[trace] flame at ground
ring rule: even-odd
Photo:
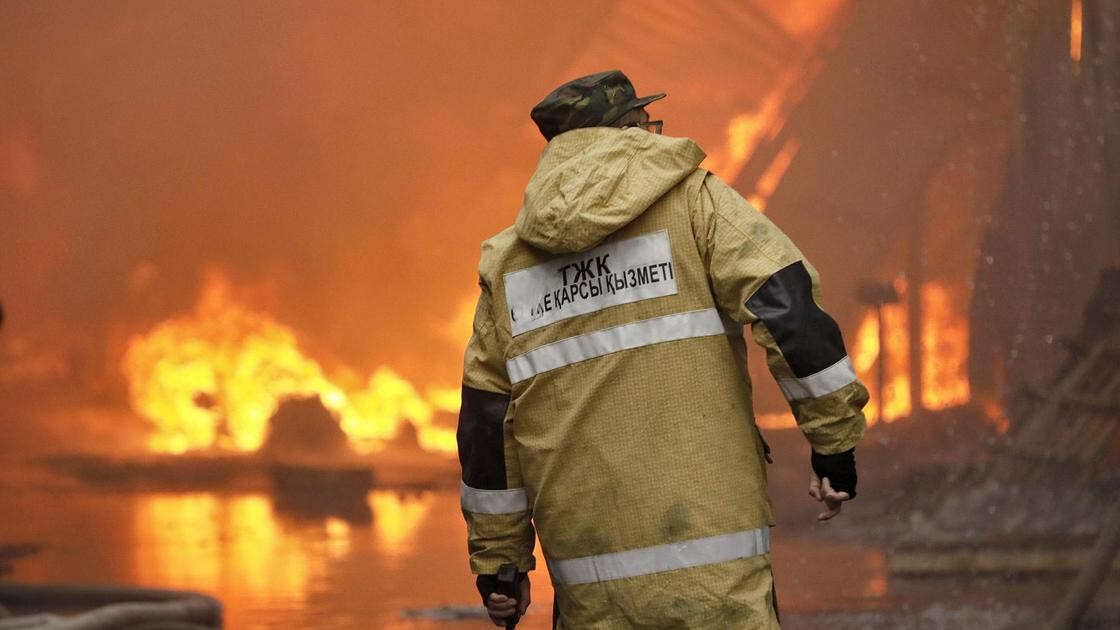
[[[886,349],[881,353],[879,345],[879,323],[873,308],[866,312],[858,329],[851,353],[854,367],[872,395],[865,411],[868,421],[889,421],[911,414],[908,318],[904,299],[901,303],[883,305]],[[940,409],[970,402],[970,389],[967,377],[968,327],[966,318],[952,302],[949,291],[940,283],[925,283],[922,288],[922,347],[923,353],[921,402],[925,409]],[[878,392],[877,363],[881,360],[886,361],[884,392]],[[904,294],[906,287],[898,284],[899,293]]]
[[[990,424],[992,424],[996,431],[1000,434],[1006,433],[1010,427],[1010,420],[1007,416],[1003,407],[1000,403],[994,400],[985,400],[981,406],[985,417]]]
[[[886,330],[885,349],[880,349],[879,334],[879,323],[874,311],[870,310],[866,313],[858,329],[851,355],[854,367],[861,380],[869,390],[870,400],[864,410],[869,423],[882,419],[888,422],[910,414],[911,408],[908,357],[907,312],[902,304],[888,304],[883,307],[883,317]],[[885,382],[881,393],[876,374],[879,360],[886,361]]]
[[[295,599],[304,597],[310,581],[324,572],[328,558],[321,554],[309,553],[306,546],[280,527],[269,500],[261,495],[240,495],[220,497],[210,493],[173,494],[145,494],[136,496],[134,532],[138,539],[134,559],[136,576],[142,582],[209,591],[214,591],[224,584],[235,583],[244,593],[256,596],[284,596]]]
[[[344,384],[361,382],[350,374],[331,380],[318,363],[301,352],[294,331],[262,313],[252,311],[231,299],[228,283],[221,276],[211,275],[206,281],[194,313],[163,322],[148,333],[131,338],[121,365],[128,382],[133,410],[153,422],[155,430],[148,444],[155,451],[179,453],[195,449],[217,448],[242,451],[257,450],[267,436],[267,422],[285,396],[318,395],[325,406],[335,412],[355,451],[374,452],[395,435],[402,422],[410,422],[415,428],[420,447],[431,452],[454,453],[456,449],[454,429],[433,425],[435,412],[458,410],[458,389],[433,389],[422,397],[413,385],[386,367],[379,368],[358,388]]]
[[[967,320],[955,311],[949,291],[942,284],[928,283],[922,286],[922,344],[923,354],[922,377],[922,403],[926,409],[940,409],[970,402],[970,388],[967,376],[967,365],[969,341]]]

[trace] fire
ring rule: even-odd
[[[845,0],[788,0],[784,2],[770,3],[767,9],[770,14],[786,31],[798,36],[803,37],[807,35],[818,36],[823,28],[833,20],[840,9],[846,4]]]
[[[805,93],[812,79],[821,68],[820,49],[826,45],[824,35],[846,4],[846,0],[797,0],[793,2],[777,3],[768,10],[780,26],[801,40],[803,48],[793,53],[788,68],[776,78],[772,87],[753,109],[732,117],[726,132],[726,145],[710,153],[703,166],[728,182],[734,182],[758,148],[774,141],[782,131],[790,112]],[[746,197],[758,210],[765,211],[768,199],[773,195],[800,146],[798,139],[790,138],[785,140]]]
[[[747,197],[760,212],[764,212],[769,198],[773,195],[801,145],[796,139],[790,139],[783,146],[778,154],[764,172],[758,181],[752,194]]]
[[[404,497],[390,491],[379,491],[371,493],[369,500],[376,516],[374,524],[380,545],[394,557],[401,557],[415,545],[418,527],[431,510],[435,497],[429,493]]]
[[[873,308],[866,312],[857,331],[851,354],[855,370],[872,394],[865,411],[869,421],[891,421],[911,414],[908,315],[904,302],[882,306],[885,329],[885,351],[881,351],[879,341],[879,322]],[[967,377],[968,327],[966,318],[952,301],[950,292],[943,284],[930,282],[922,285],[922,348],[923,352],[921,405],[927,409],[940,409],[970,402],[970,389]],[[884,392],[880,392],[877,374],[879,360],[885,361]],[[904,295],[906,287],[900,281],[895,288]]]
[[[716,174],[726,182],[733,182],[756,148],[764,139],[771,138],[780,128],[784,120],[783,105],[796,76],[793,72],[785,74],[755,109],[733,117],[728,125],[726,146],[711,153],[706,159],[703,166]]]
[[[792,428],[797,426],[796,420],[790,411],[780,413],[769,413],[757,414],[755,418],[755,422],[757,426],[763,429],[775,429]]]
[[[1075,65],[1074,66],[1075,71],[1078,70],[1082,54],[1083,16],[1082,0],[1072,0],[1070,19],[1070,56]]]
[[[986,420],[993,425],[996,431],[1000,434],[1006,433],[1010,427],[1010,420],[1007,416],[1002,405],[994,400],[988,400],[983,403],[982,407]]]
[[[907,415],[911,412],[910,383],[908,364],[909,338],[907,334],[907,312],[902,304],[889,304],[883,306],[883,317],[885,328],[885,349],[881,349],[878,318],[873,310],[867,311],[859,327],[851,354],[853,365],[862,382],[868,387],[870,400],[864,411],[870,423],[881,419],[888,422]],[[877,377],[877,363],[881,360],[885,361],[885,379],[881,393]]]
[[[970,389],[967,377],[967,365],[969,340],[967,320],[955,311],[949,292],[942,284],[927,283],[922,286],[921,296],[923,316],[921,329],[923,357],[922,374],[922,403],[926,409],[940,409],[967,403],[970,398]]]
[[[162,322],[146,334],[132,337],[122,361],[133,409],[153,423],[155,431],[148,444],[154,451],[175,453],[211,448],[244,451],[258,450],[267,435],[267,423],[283,398],[296,395],[318,395],[324,405],[338,415],[341,427],[357,452],[373,452],[395,435],[400,424],[407,421],[415,427],[420,447],[431,452],[454,453],[457,448],[453,429],[432,424],[436,412],[458,410],[458,390],[432,389],[422,396],[413,385],[387,367],[379,368],[363,382],[347,370],[332,379],[317,362],[301,352],[295,332],[267,315],[251,310],[231,299],[229,283],[219,274],[211,274],[206,280],[194,312]]]

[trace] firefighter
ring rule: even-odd
[[[855,375],[836,322],[821,309],[818,274],[785,234],[720,179],[698,166],[706,155],[691,140],[660,135],[662,121],[650,121],[645,106],[666,94],[638,97],[624,73],[614,70],[579,78],[557,88],[532,110],[532,118],[548,143],[528,184],[516,223],[483,243],[479,271],[481,292],[465,357],[458,443],[462,470],[461,505],[467,526],[471,568],[492,620],[500,626],[529,606],[535,531],[555,589],[554,625],[560,628],[778,628],[769,552],[773,515],[766,488],[767,448],[754,422],[743,329],[748,324],[812,449],[810,495],[827,505],[820,519],[832,518],[856,492],[855,447],[866,427],[861,410],[869,396]],[[512,597],[496,593],[496,572],[512,563],[522,579]]]

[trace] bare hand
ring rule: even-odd
[[[847,492],[837,492],[831,486],[828,478],[819,478],[815,473],[811,473],[809,487],[809,495],[818,501],[824,502],[826,507],[826,511],[818,514],[818,521],[824,521],[829,520],[840,513],[844,501],[848,501],[851,498]]]
[[[520,615],[524,615],[531,601],[530,592],[530,582],[527,575],[520,583],[521,599],[514,599],[498,593],[491,593],[486,604],[487,611],[492,622],[498,626],[504,626],[507,620],[514,615],[515,609]]]

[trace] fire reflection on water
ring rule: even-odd
[[[412,552],[416,543],[416,534],[417,528],[430,511],[435,497],[430,493],[402,497],[393,492],[383,491],[372,492],[369,501],[375,515],[374,526],[377,543],[380,549],[390,557],[399,558]]]
[[[402,628],[432,627],[430,622],[401,619],[400,610],[451,604],[473,605],[477,597],[468,565],[465,537],[457,492],[446,491],[407,495],[377,489],[367,497],[374,514],[371,524],[352,523],[339,518],[294,516],[276,509],[268,494],[39,492],[0,493],[0,513],[22,515],[19,519],[0,519],[0,540],[35,540],[45,545],[42,553],[15,563],[14,581],[112,583],[198,590],[214,594],[224,603],[227,628],[279,627]],[[885,606],[894,595],[885,574],[882,550],[846,544],[823,546],[814,538],[790,537],[788,531],[775,537],[774,565],[784,608],[803,611]],[[541,608],[524,623],[526,630],[548,628],[552,591],[538,546],[538,570],[534,576],[534,594]]]
[[[139,583],[166,585],[209,592],[239,592],[252,597],[280,597],[291,600],[301,600],[305,594],[309,580],[324,569],[321,557],[281,528],[268,497],[261,495],[219,496],[209,493],[152,494],[137,496],[134,517],[136,547],[134,572]]]
[[[351,529],[349,524],[345,520],[335,517],[329,517],[325,522],[325,530],[327,537],[327,551],[331,558],[339,558],[347,556],[351,550]]]
[[[226,496],[209,493],[170,494],[158,493],[135,497],[134,522],[136,546],[133,571],[139,583],[164,585],[213,592],[235,591],[252,598],[282,598],[289,601],[302,601],[310,584],[325,575],[328,561],[347,557],[362,540],[355,535],[355,527],[343,519],[329,516],[301,531],[286,526],[284,515],[276,513],[268,496],[259,494]],[[415,552],[417,531],[431,511],[436,497],[432,492],[403,497],[391,491],[373,491],[367,499],[374,513],[372,541],[376,549],[392,563]]]
[[[868,564],[871,569],[868,573],[869,577],[864,587],[862,594],[867,597],[874,598],[880,598],[885,596],[888,591],[888,585],[886,577],[886,556],[881,552],[871,552],[866,555]]]

